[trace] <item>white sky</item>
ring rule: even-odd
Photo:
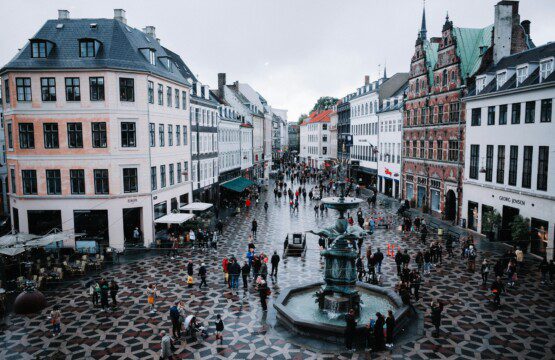
[[[248,83],[263,95],[273,107],[289,109],[289,121],[295,121],[300,114],[308,112],[321,95],[341,97],[362,85],[364,75],[369,74],[373,80],[378,76],[378,65],[387,62],[388,74],[408,71],[417,33],[420,27],[422,7],[422,0],[163,0],[54,0],[50,1],[38,0],[11,1],[1,0],[0,45],[0,64],[8,62],[45,21],[57,17],[57,9],[68,9],[72,18],[113,17],[113,8],[122,8],[126,10],[129,25],[141,29],[147,25],[153,25],[163,45],[179,53],[202,82],[217,86],[217,72],[227,72],[228,83],[237,80]],[[440,35],[447,10],[456,27],[483,27],[493,23],[494,7],[498,0],[428,0],[426,5],[428,37]],[[521,20],[531,19],[531,34],[536,46],[555,39],[555,0],[521,0],[520,7]]]

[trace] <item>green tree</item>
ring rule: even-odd
[[[300,125],[307,117],[308,119],[308,115],[306,114],[301,114],[298,119],[298,122],[296,122]]]
[[[337,103],[338,99],[333,97],[328,96],[324,96],[319,98],[317,102],[315,104],[311,112],[315,111],[319,111],[326,110],[330,109]]]
[[[487,235],[490,241],[496,240],[497,236],[497,232],[502,222],[502,218],[500,214],[497,210],[493,209],[492,211],[486,211],[483,213],[482,224],[482,233]]]
[[[526,248],[530,239],[530,220],[521,216],[517,214],[510,225],[511,232],[513,243],[521,245],[521,248]]]

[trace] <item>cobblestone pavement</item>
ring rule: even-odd
[[[84,285],[88,279],[63,286],[46,294],[50,305],[60,304],[63,316],[62,335],[52,339],[47,318],[50,307],[39,314],[27,317],[11,315],[7,329],[0,335],[0,359],[58,358],[69,359],[141,359],[158,358],[160,346],[159,330],[171,330],[168,314],[169,307],[178,299],[184,300],[188,310],[210,326],[210,337],[203,341],[178,343],[176,358],[215,359],[241,359],[370,358],[368,353],[333,352],[325,347],[282,335],[273,328],[275,313],[263,315],[258,297],[252,290],[232,292],[225,286],[220,264],[223,255],[234,255],[244,260],[251,218],[255,215],[259,224],[257,250],[269,253],[281,249],[286,234],[291,231],[303,231],[331,225],[337,215],[333,210],[316,217],[313,210],[314,203],[301,201],[299,212],[291,214],[285,200],[275,201],[272,193],[268,193],[269,210],[266,215],[261,204],[251,211],[229,219],[220,242],[218,253],[203,253],[196,249],[186,249],[178,260],[157,256],[118,266],[102,273],[107,279],[116,278],[120,283],[119,309],[104,313],[92,307]],[[458,256],[434,269],[421,288],[422,297],[416,307],[425,317],[424,327],[419,335],[403,340],[390,351],[380,354],[383,358],[518,359],[553,359],[555,350],[554,289],[540,286],[535,267],[532,275],[522,275],[517,286],[509,289],[500,309],[496,309],[488,302],[489,291],[481,286],[480,273],[469,273]],[[283,288],[322,279],[322,266],[315,236],[309,236],[307,258],[290,258],[280,263],[278,281],[269,281],[273,291],[268,307]],[[396,229],[378,231],[365,243],[384,250],[387,243],[395,244],[412,252],[423,247],[414,239],[404,239]],[[208,288],[187,288],[185,281],[185,264],[190,258],[195,262],[195,272],[202,261],[209,267]],[[429,305],[433,297],[447,302],[442,323],[442,335],[434,339],[429,316]],[[161,294],[157,301],[158,314],[150,315],[144,293],[147,283],[157,282]],[[218,346],[213,335],[216,314],[221,314],[226,325],[224,345]],[[392,287],[396,280],[394,259],[387,258],[383,267],[385,286]],[[496,245],[487,244],[479,254],[478,262],[485,256],[493,259],[502,252]],[[375,211],[382,213],[388,210],[380,204]],[[364,203],[364,212],[370,211]]]

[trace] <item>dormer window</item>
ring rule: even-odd
[[[476,93],[479,93],[484,89],[486,81],[486,77],[484,76],[476,79]]]
[[[553,71],[554,63],[554,59],[548,59],[546,60],[542,60],[540,63],[540,82],[541,82],[547,78]]]
[[[156,64],[156,60],[155,51],[151,49],[150,48],[148,52],[149,58],[149,62],[150,64],[155,66]]]
[[[95,57],[98,49],[98,46],[96,41],[92,39],[84,39],[79,41],[79,47],[80,51],[79,53],[80,57],[84,58],[91,57]]]
[[[43,40],[35,40],[31,42],[31,57],[34,58],[46,58],[48,53],[47,48],[47,42]]]
[[[517,82],[516,86],[518,86],[523,83],[528,76],[528,66],[522,66],[524,67],[517,68],[516,74],[516,78]]]
[[[498,73],[496,77],[497,83],[497,90],[499,90],[504,84],[506,80],[506,72],[504,71],[505,72]]]
[[[171,72],[172,70],[173,63],[170,57],[166,56],[161,56],[159,58],[165,67]]]

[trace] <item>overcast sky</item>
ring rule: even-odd
[[[217,72],[227,72],[228,83],[237,80],[248,83],[263,95],[273,107],[289,109],[289,121],[296,120],[300,114],[308,112],[318,97],[325,95],[341,97],[362,85],[364,75],[369,74],[372,80],[377,78],[379,66],[387,63],[388,74],[408,71],[417,33],[420,27],[422,7],[422,0],[147,0],[98,0],[92,1],[46,0],[1,1],[0,13],[3,17],[0,26],[0,61],[2,65],[9,61],[46,20],[56,18],[58,9],[69,9],[71,18],[112,18],[114,8],[124,8],[127,13],[128,25],[141,29],[147,25],[153,25],[163,45],[180,54],[192,70],[206,84],[217,86]],[[440,36],[447,10],[456,27],[483,27],[493,23],[494,5],[498,0],[427,0],[426,5],[428,36]],[[555,40],[555,0],[521,0],[520,5],[521,20],[531,19],[531,35],[536,45]]]

